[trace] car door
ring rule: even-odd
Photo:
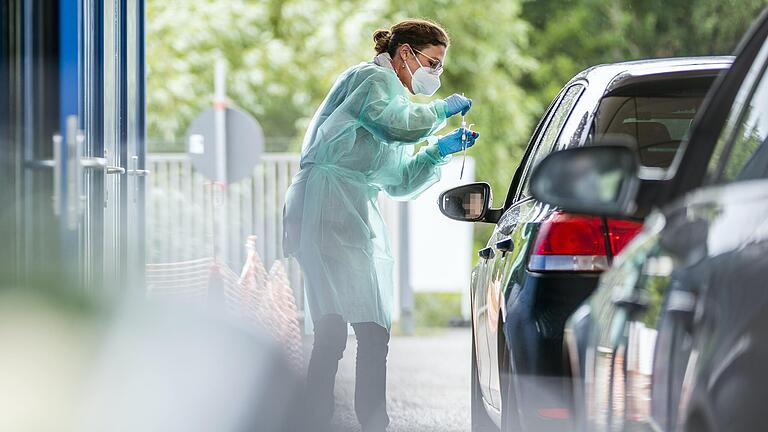
[[[669,308],[664,311],[670,324],[663,329],[680,342],[672,343],[668,353],[661,353],[653,377],[668,390],[663,394],[652,394],[654,407],[668,407],[665,426],[669,431],[686,420],[696,374],[713,377],[703,387],[715,387],[717,380],[729,375],[721,370],[699,371],[699,362],[704,351],[709,364],[723,364],[738,365],[750,350],[733,342],[750,338],[750,321],[763,314],[768,305],[764,293],[766,233],[764,228],[768,217],[768,111],[768,42],[763,44],[735,99],[708,166],[707,182],[710,186],[695,193],[684,212],[678,212],[680,229],[665,236],[668,252],[686,265],[681,282],[671,284],[669,291]],[[754,426],[756,420],[762,421],[762,409],[747,401],[738,405],[737,412],[715,414],[739,418],[739,426],[734,425],[734,429]],[[664,376],[664,363],[676,366],[673,371]],[[681,238],[686,238],[690,246],[675,248]],[[753,380],[764,375],[761,369],[751,376]],[[751,374],[750,368],[742,368],[738,373]],[[754,382],[754,386],[762,388],[762,383]],[[726,330],[720,323],[729,322]]]
[[[498,222],[485,248],[481,252],[481,261],[480,265],[483,269],[483,279],[479,281],[474,299],[477,305],[476,326],[486,337],[479,349],[478,367],[488,386],[484,396],[493,407],[500,410],[502,403],[499,370],[499,324],[503,318],[504,290],[514,263],[521,268],[527,243],[526,223],[539,219],[546,206],[532,199],[528,188],[530,172],[545,156],[554,150],[562,129],[585,86],[583,83],[575,83],[565,88],[556,99],[546,117],[546,123],[532,143],[535,146],[527,159],[518,186],[514,192],[517,198]]]
[[[736,356],[738,349],[722,342],[739,340],[740,325],[765,311],[768,299],[756,294],[763,291],[764,265],[765,235],[760,228],[768,218],[768,183],[757,179],[768,179],[768,129],[754,128],[757,122],[768,124],[768,83],[765,83],[757,104],[747,104],[753,124],[736,128],[737,137],[728,153],[713,173],[719,184],[696,191],[664,212],[665,226],[644,261],[631,298],[616,296],[612,301],[628,313],[623,332],[615,349],[616,353],[625,353],[625,357],[612,373],[613,400],[610,426],[633,430],[676,430],[681,415],[685,415],[702,353],[706,351],[706,358]],[[708,371],[700,375],[720,378],[722,373]],[[714,386],[714,381],[707,381],[706,387]],[[726,330],[720,323],[729,323]],[[735,363],[735,357],[728,360]]]
[[[488,246],[478,251],[479,259],[471,274],[471,299],[472,321],[475,343],[475,352],[478,369],[478,376],[482,395],[486,402],[491,403],[490,390],[490,370],[491,364],[488,337],[487,312],[486,308],[487,302],[487,288],[495,252],[493,247]],[[528,146],[523,160],[516,170],[505,201],[505,207],[511,206],[515,201],[518,195],[518,190],[527,167],[526,162],[532,159],[543,131],[548,124],[562,96],[559,93],[549,106],[536,128]],[[495,236],[498,224],[491,237]]]
[[[693,326],[694,312],[707,287],[723,287],[723,281],[737,281],[737,276],[724,277],[724,264],[728,267],[726,255],[760,238],[757,229],[765,220],[765,192],[754,180],[768,178],[768,77],[765,72],[768,65],[768,43],[761,51],[738,92],[716,144],[707,171],[706,183],[713,185],[694,192],[674,203],[652,221],[644,245],[637,245],[624,266],[631,269],[613,282],[612,308],[615,312],[608,332],[603,332],[606,344],[598,347],[598,355],[609,354],[611,365],[600,368],[606,372],[607,391],[604,395],[606,416],[604,425],[611,430],[673,430],[677,427],[681,401],[685,407],[692,387],[690,371],[695,369],[698,358],[694,345],[694,333],[714,327],[700,324]],[[742,289],[744,284],[733,283],[730,291]],[[720,311],[718,320],[733,322]]]

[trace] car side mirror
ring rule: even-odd
[[[636,208],[635,200],[640,183],[638,172],[640,166],[638,156],[632,148],[618,144],[603,143],[599,145],[573,148],[555,152],[549,155],[540,162],[533,171],[531,179],[531,192],[536,199],[559,207],[569,212],[609,216],[630,216]]]
[[[450,219],[471,222],[485,222],[494,223],[498,222],[503,209],[494,209],[490,208],[492,201],[492,194],[490,184],[480,182],[459,186],[445,191],[441,193],[438,199],[438,205],[441,212]]]

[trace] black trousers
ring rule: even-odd
[[[347,335],[347,324],[340,315],[324,315],[314,322],[314,343],[308,369],[306,392],[306,409],[309,431],[330,431],[334,408],[334,387],[338,364],[346,347]],[[356,373],[354,404],[355,412],[364,432],[376,432],[385,431],[389,421],[386,409],[386,360],[390,335],[387,329],[371,322],[352,324],[357,340]]]

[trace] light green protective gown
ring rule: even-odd
[[[425,146],[414,156],[414,146],[446,124],[445,101],[437,100],[427,104],[412,103],[404,87],[388,63],[382,66],[369,62],[352,67],[341,75],[314,116],[303,142],[300,168],[288,190],[284,210],[284,252],[297,258],[304,273],[306,292],[312,317],[317,319],[326,314],[340,314],[348,323],[374,322],[390,330],[394,287],[393,264],[387,231],[377,204],[377,196],[381,190],[397,200],[411,199],[439,180],[441,164],[445,163],[435,144]]]

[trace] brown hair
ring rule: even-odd
[[[376,30],[373,35],[373,39],[375,43],[375,50],[377,54],[387,52],[394,57],[396,51],[399,46],[406,43],[415,49],[423,49],[429,45],[440,45],[448,47],[450,42],[447,32],[438,24],[432,21],[424,19],[409,19],[400,22],[391,27],[389,30],[383,29]]]

